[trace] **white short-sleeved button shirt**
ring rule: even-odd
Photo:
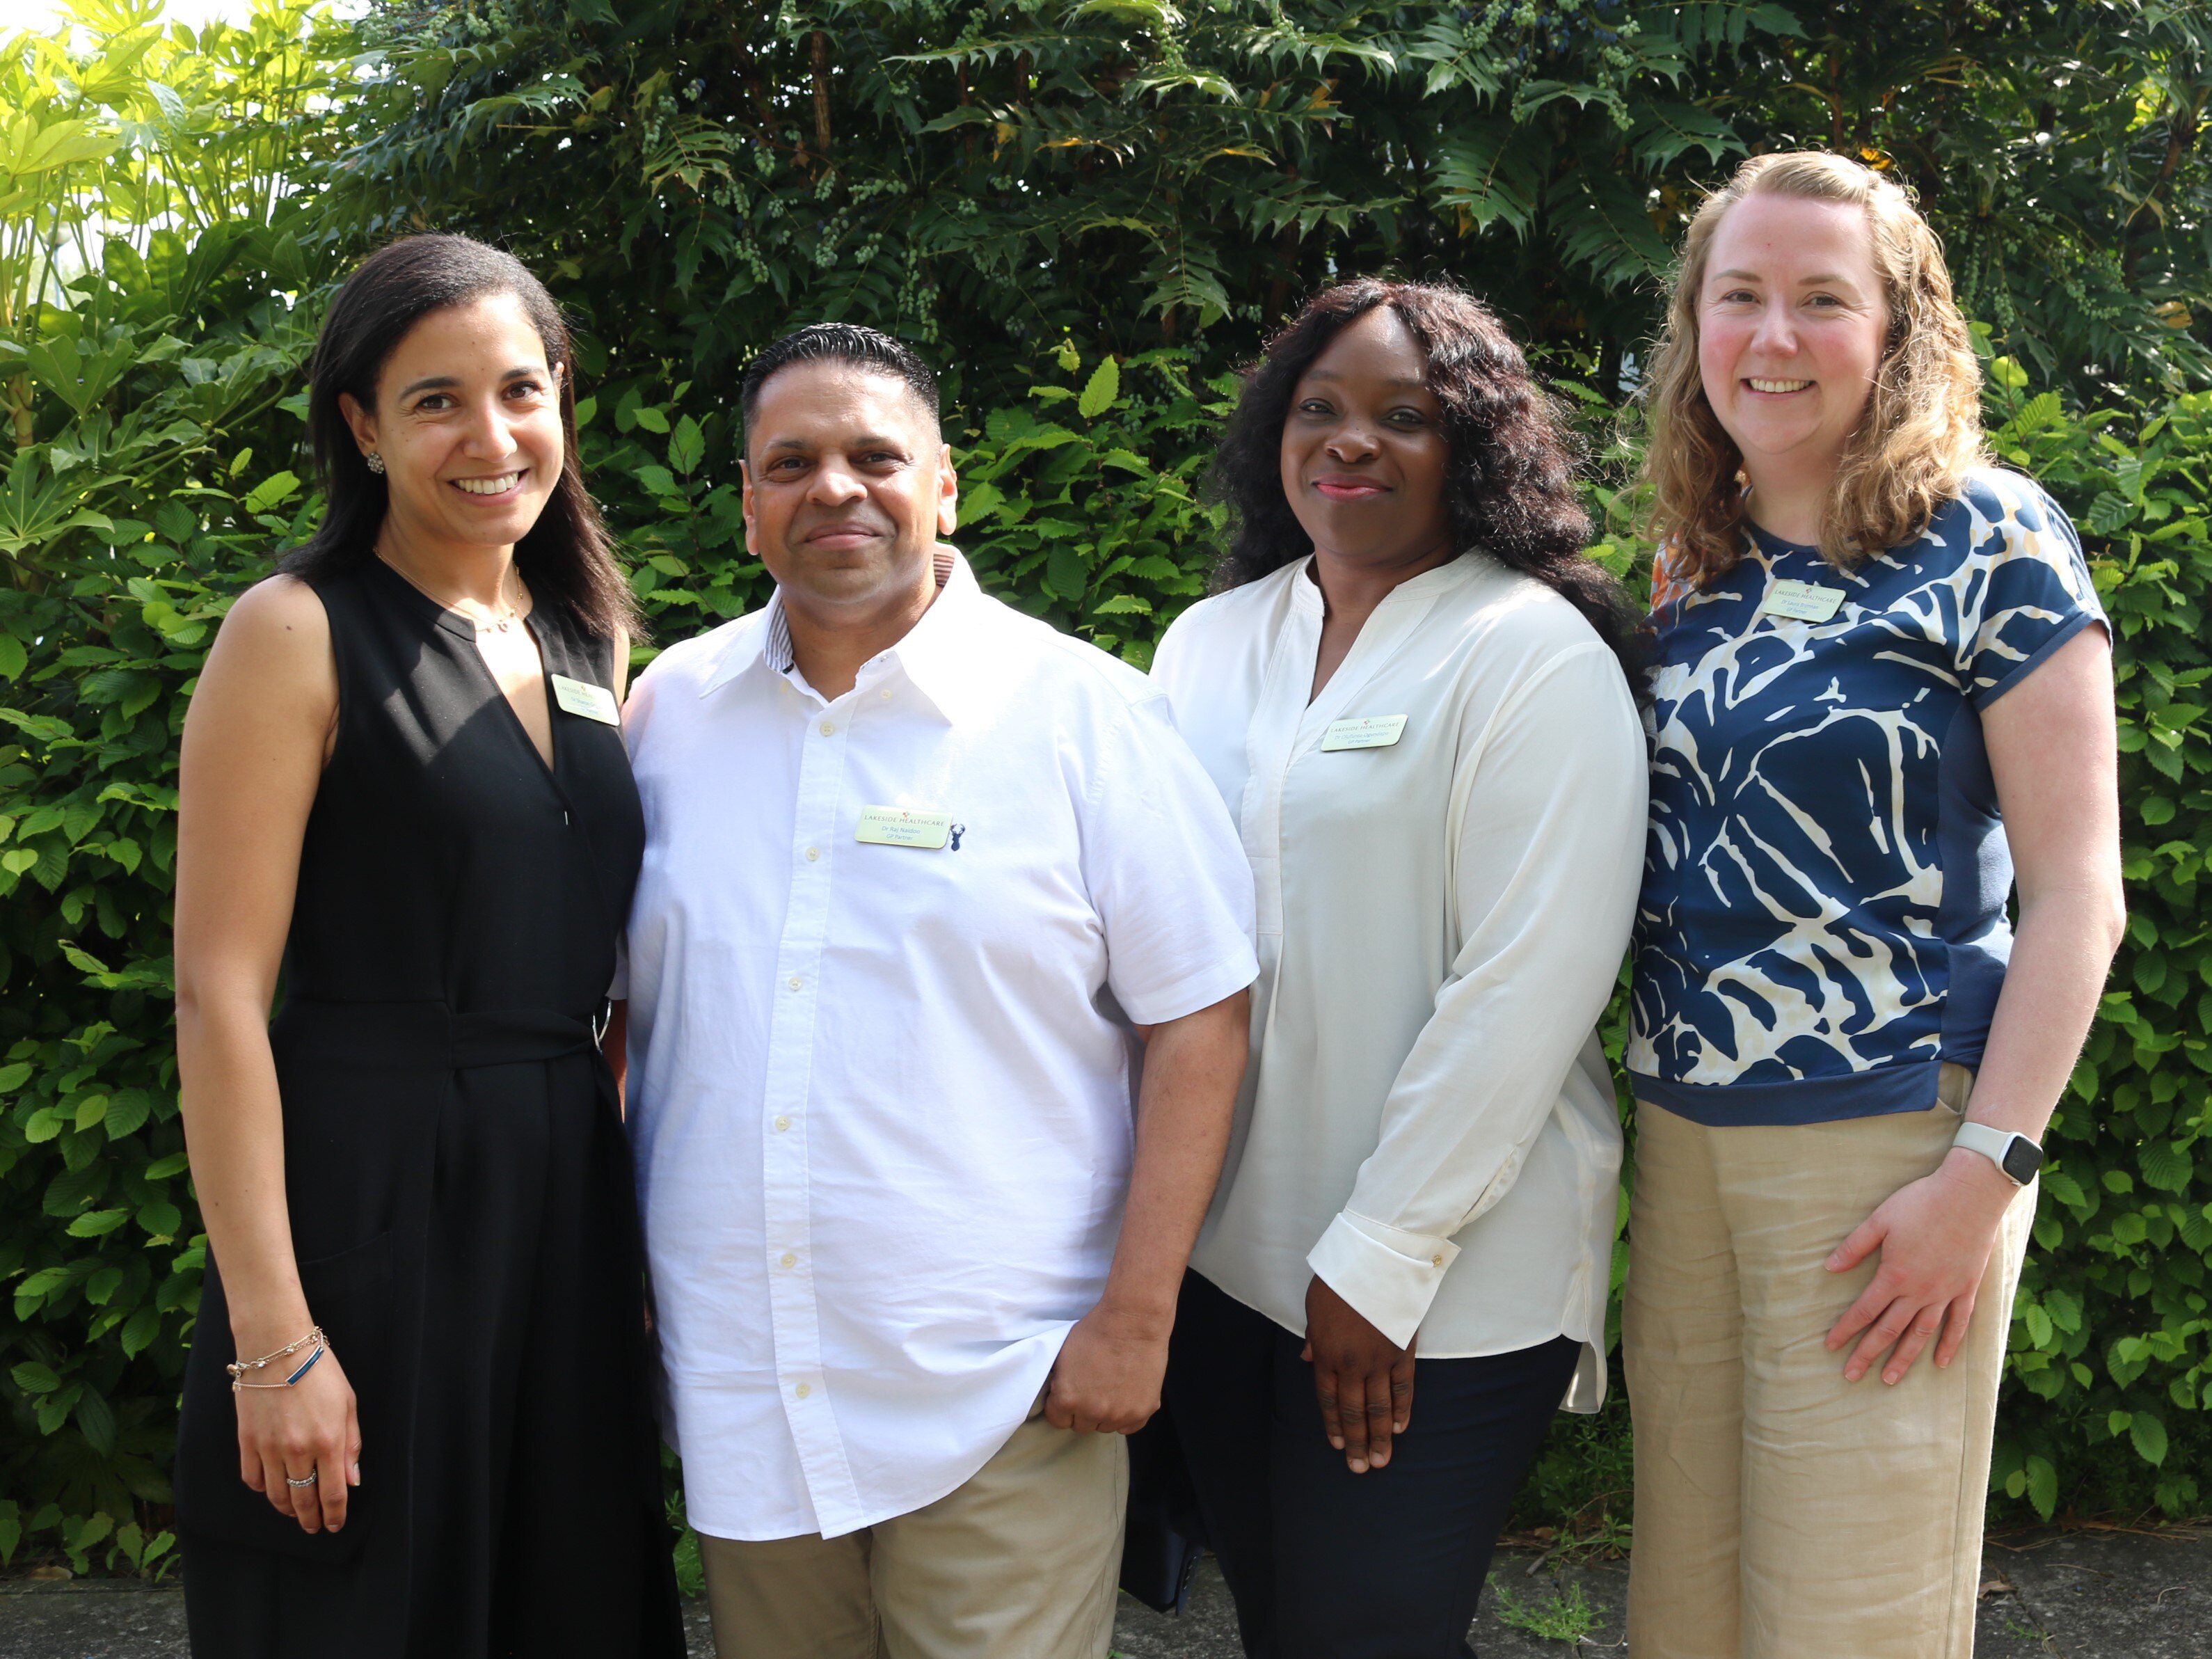
[[[1163,695],[1134,670],[984,595],[957,558],[937,600],[906,639],[864,665],[852,690],[827,702],[776,657],[778,605],[668,650],[640,679],[626,716],[649,839],[629,932],[629,1122],[690,1522],[708,1534],[738,1539],[843,1534],[921,1507],[963,1484],[1024,1420],[1069,1328],[1101,1294],[1119,1225],[1133,1139],[1130,1022],[1150,1024],[1196,1012],[1253,981],[1251,875],[1218,794],[1174,730]],[[938,847],[858,840],[868,807],[949,817]]]

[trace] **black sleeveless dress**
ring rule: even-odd
[[[312,583],[328,615],[340,690],[338,734],[307,823],[273,1048],[283,1109],[288,1203],[305,1297],[358,1398],[362,1478],[342,1532],[309,1535],[240,1480],[234,1407],[223,1364],[234,1358],[218,1263],[210,1261],[186,1374],[175,1485],[192,1647],[222,1659],[681,1658],[684,1651],[660,1491],[635,1187],[611,1075],[593,1037],[642,852],[642,816],[618,729],[548,702],[556,762],[547,768],[477,652],[473,628],[373,559]],[[528,618],[549,673],[611,688],[611,646],[543,605]]]

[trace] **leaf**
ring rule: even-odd
[[[2047,1522],[2054,1516],[2057,1498],[2057,1480],[2056,1468],[2048,1459],[2038,1455],[2031,1455],[2027,1461],[2029,1499],[2042,1519]]]
[[[667,434],[670,431],[670,425],[665,415],[659,408],[641,404],[635,411],[635,424],[645,430],[658,434]]]
[[[134,1311],[122,1327],[119,1340],[127,1358],[134,1358],[146,1348],[161,1331],[161,1319],[160,1310],[150,1306],[142,1306]]]
[[[1631,133],[1631,147],[1638,160],[1652,169],[1668,167],[1692,148],[1703,150],[1707,164],[1718,164],[1726,155],[1742,150],[1743,143],[1729,123],[1697,105],[1664,100],[1652,105]]]
[[[79,1217],[70,1223],[67,1230],[70,1236],[75,1237],[100,1237],[119,1227],[128,1218],[129,1211],[118,1208],[93,1212]]]
[[[1478,233],[1501,222],[1521,236],[1528,231],[1535,216],[1541,176],[1533,152],[1537,143],[1519,126],[1505,119],[1471,123],[1445,140],[1437,178],[1439,202],[1465,212],[1469,226]]]
[[[1560,253],[1568,264],[1585,269],[1607,292],[1639,281],[1663,281],[1673,262],[1673,251],[1653,228],[1644,189],[1615,170],[1579,169],[1562,178],[1549,193],[1547,204],[1555,221]]]
[[[18,1364],[13,1368],[11,1375],[17,1387],[28,1393],[46,1393],[59,1389],[61,1379],[54,1371],[41,1363],[33,1361]]]
[[[246,497],[242,504],[245,511],[250,514],[258,514],[270,511],[298,490],[301,480],[289,471],[281,471],[258,484]]]
[[[2087,1199],[2081,1186],[2069,1172],[2057,1168],[2046,1168],[2042,1174],[2041,1183],[2044,1192],[2071,1208],[2079,1210],[2087,1207]]]
[[[20,1299],[41,1297],[70,1281],[71,1275],[70,1269],[59,1266],[37,1270],[15,1288],[15,1296]]]
[[[105,157],[117,143],[112,137],[99,132],[87,120],[70,118],[41,125],[34,116],[24,112],[7,129],[5,149],[0,151],[0,167],[21,179]]]
[[[2147,1140],[2138,1148],[2137,1162],[2147,1185],[2155,1189],[2174,1194],[2187,1192],[2194,1173],[2193,1161],[2178,1143],[2160,1140]]]
[[[117,1425],[112,1408],[102,1395],[88,1387],[78,1401],[75,1415],[77,1425],[94,1450],[104,1458],[111,1456],[115,1453]]]
[[[144,1124],[150,1114],[152,1102],[145,1091],[137,1089],[125,1089],[117,1091],[111,1098],[104,1115],[104,1127],[110,1142],[117,1140],[135,1133]]]
[[[1004,494],[995,483],[985,483],[963,493],[959,500],[959,521],[961,528],[967,528],[997,512],[1005,501]]]
[[[2149,1412],[2139,1410],[2132,1413],[2128,1431],[2136,1450],[2145,1462],[2154,1467],[2163,1464],[2168,1448],[2167,1432],[2162,1420]]]
[[[1045,585],[1055,595],[1072,603],[1081,599],[1088,582],[1088,568],[1081,555],[1072,546],[1063,542],[1053,547],[1047,559]]]
[[[703,457],[704,441],[702,428],[691,416],[685,415],[679,419],[671,437],[667,448],[668,464],[678,472],[687,476],[696,470]]]
[[[1112,405],[1120,395],[1120,374],[1118,363],[1113,356],[1108,356],[1102,359],[1087,382],[1078,402],[1078,410],[1085,418],[1095,420]]]
[[[2121,495],[2106,490],[2097,496],[2081,522],[2081,528],[2098,537],[2110,537],[2134,520],[2138,508]]]

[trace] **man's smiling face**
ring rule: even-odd
[[[927,568],[937,538],[957,525],[956,483],[950,455],[930,412],[899,378],[865,365],[830,359],[794,363],[775,373],[762,387],[748,427],[743,502],[748,544],[781,586],[817,607],[872,609],[911,589]]]

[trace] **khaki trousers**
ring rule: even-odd
[[[1128,1481],[1127,1442],[1121,1436],[1060,1431],[1037,1415],[1024,1424],[985,1467],[954,1492],[920,1510],[833,1540],[814,1534],[760,1542],[700,1538],[718,1659],[1105,1659],[1112,1632]]]
[[[2023,1189],[2006,1212],[1964,1346],[1947,1370],[1934,1367],[1932,1343],[1899,1384],[1884,1385],[1878,1369],[1852,1385],[1823,1339],[1876,1272],[1878,1255],[1849,1274],[1829,1274],[1823,1260],[1882,1200],[1942,1164],[1961,1117],[1972,1073],[1946,1065],[1941,1103],[1928,1111],[1802,1126],[1709,1128],[1651,1105],[1641,1105],[1622,1352],[1633,1422],[1636,1498],[1626,1643],[1636,1659],[1966,1659],[1972,1651],[1995,1407],[2014,1297],[2035,1211],[2035,1188]]]

